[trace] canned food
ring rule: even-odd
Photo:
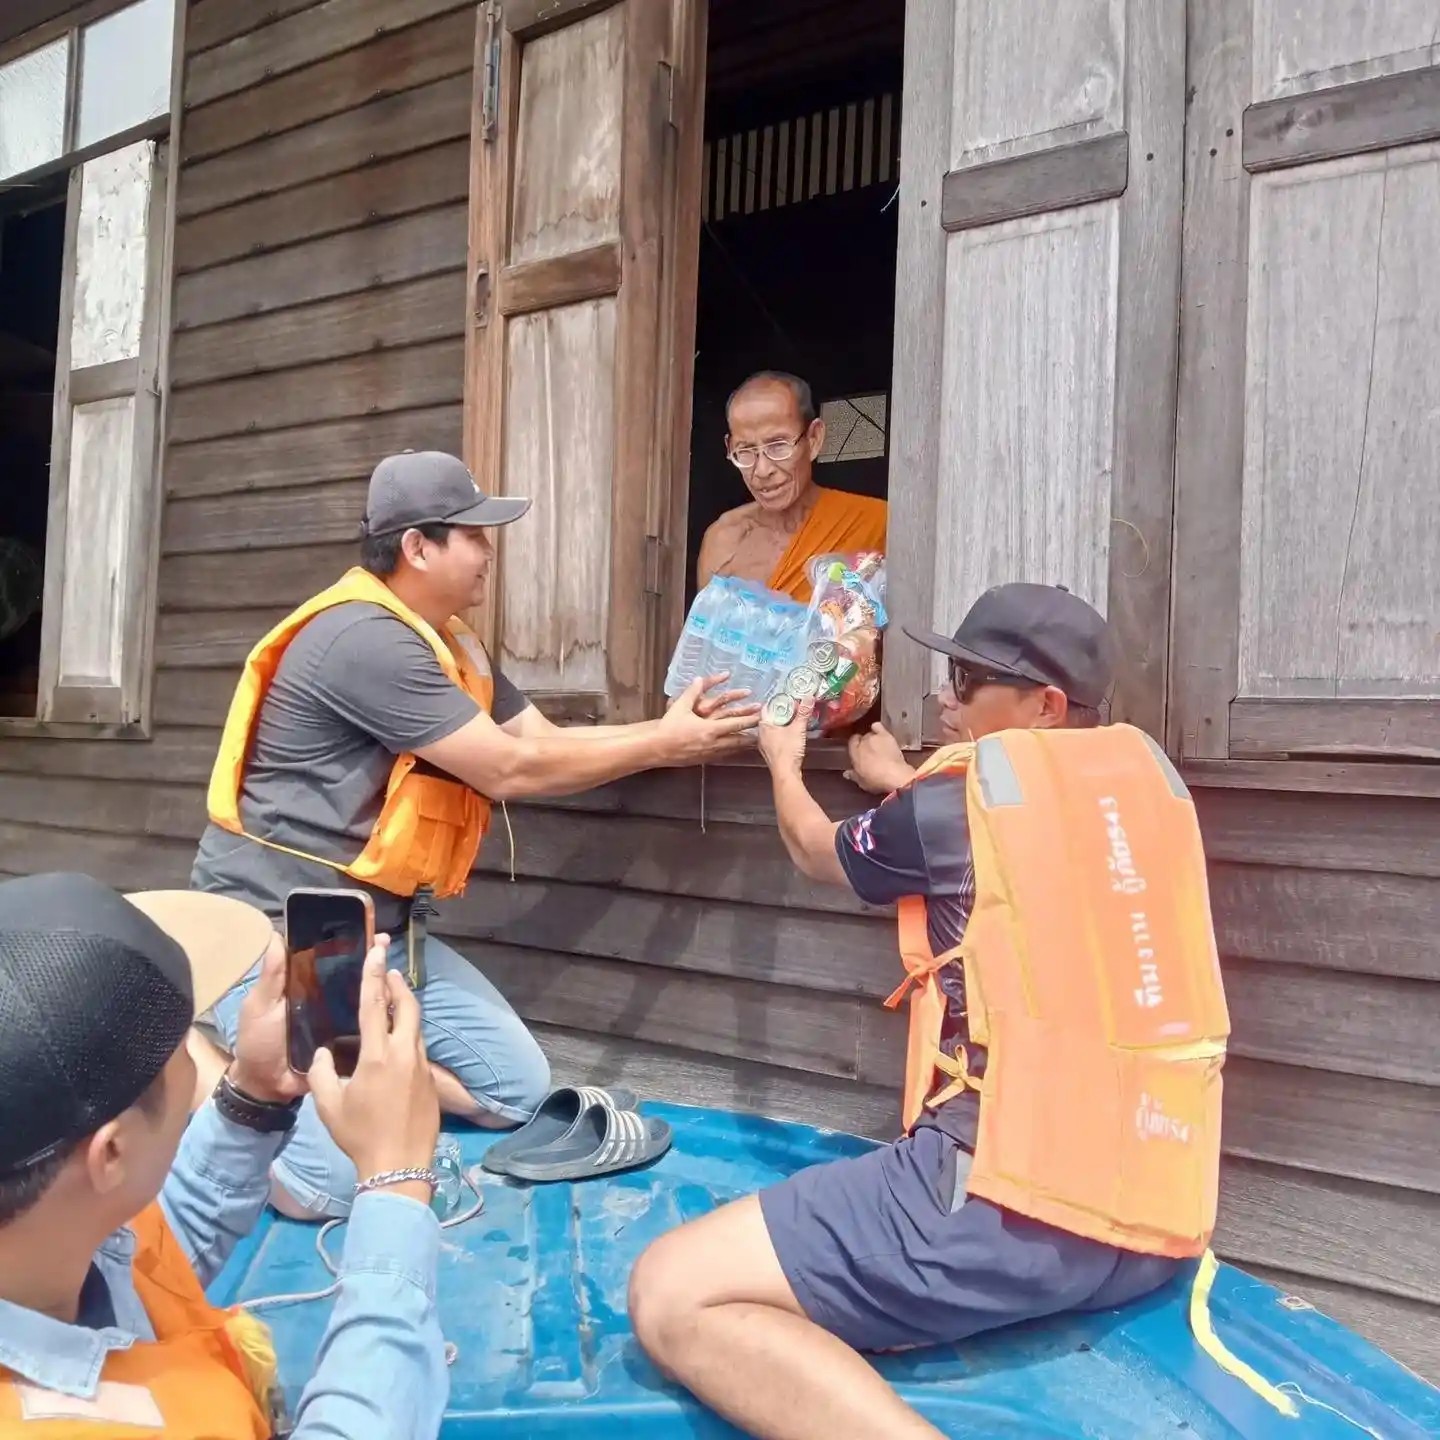
[[[821,681],[820,676],[815,669],[802,664],[791,671],[785,680],[785,693],[796,702],[813,698],[819,693]]]
[[[829,640],[821,640],[810,644],[807,655],[809,667],[824,675],[834,671],[840,658],[840,653],[835,643]]]
[[[771,696],[763,706],[762,717],[765,723],[778,727],[785,727],[794,719],[797,708],[796,701],[788,694],[781,692]]]

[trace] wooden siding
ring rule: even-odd
[[[407,445],[460,448],[469,47],[440,45],[462,7],[443,0],[392,8],[385,33],[340,22],[343,12],[374,14],[366,0],[326,0],[323,26],[297,0],[194,0],[187,42],[205,83],[187,92],[176,253],[174,379],[152,741],[0,740],[0,874],[77,867],[124,887],[185,884],[203,820],[204,788],[240,657],[271,620],[348,563],[367,472],[379,456]],[[1228,1075],[1221,1251],[1350,1323],[1432,1379],[1440,1377],[1440,1069],[1440,793],[1327,795],[1344,766],[1241,766],[1198,792],[1236,1033]],[[536,1028],[561,1077],[632,1083],[647,1095],[741,1108],[885,1136],[895,1129],[903,1023],[879,1004],[898,972],[889,917],[797,876],[779,848],[764,773],[739,769],[654,774],[547,806],[511,807],[515,850],[498,824],[466,898],[446,908],[441,928],[501,985]],[[819,793],[837,817],[861,802],[835,775],[818,776]]]

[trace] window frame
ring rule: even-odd
[[[64,120],[65,152],[55,160],[0,181],[0,192],[68,171],[65,255],[56,349],[57,357],[40,660],[35,716],[0,716],[0,737],[148,740],[153,732],[152,704],[164,447],[169,401],[168,366],[176,191],[178,175],[186,0],[174,0],[169,111],[81,148],[72,148],[79,116],[81,36],[86,27],[128,8],[137,0],[92,0],[0,45],[0,66],[69,37],[69,60]],[[146,140],[155,141],[159,154],[150,197],[144,309],[139,357],[117,365],[134,369],[135,381],[124,393],[153,393],[155,404],[149,421],[137,411],[135,424],[154,430],[143,456],[138,444],[129,492],[130,548],[121,630],[119,706],[86,704],[100,693],[59,684],[60,616],[57,609],[64,585],[65,507],[69,473],[57,477],[57,461],[68,466],[69,435],[75,399],[68,367],[69,329],[73,322],[74,252],[84,163]],[[96,391],[85,400],[110,398]]]

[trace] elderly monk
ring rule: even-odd
[[[702,588],[717,574],[752,580],[805,604],[811,597],[808,561],[825,554],[885,550],[887,513],[885,502],[817,486],[812,468],[825,443],[825,424],[817,415],[809,384],[794,376],[777,372],[762,372],[750,378],[728,399],[726,455],[741,473],[753,501],[722,515],[707,531],[698,556],[697,583]]]

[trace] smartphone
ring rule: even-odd
[[[308,1074],[318,1048],[330,1048],[338,1075],[353,1075],[359,1053],[359,1006],[364,960],[374,940],[374,902],[362,891],[338,889],[297,889],[289,893],[285,901],[287,1050],[289,1067],[297,1073]]]

